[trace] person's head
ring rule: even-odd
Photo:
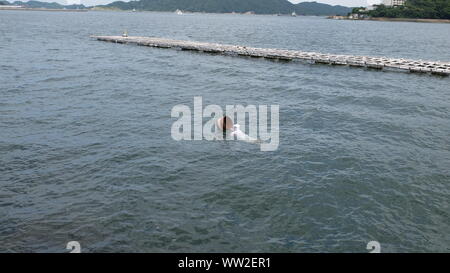
[[[221,130],[223,131],[228,130],[233,128],[233,121],[228,116],[224,116],[224,117],[219,118],[216,123],[217,127]]]

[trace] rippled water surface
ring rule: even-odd
[[[239,58],[99,42],[89,38],[93,34],[116,35],[127,29],[129,34],[342,54],[367,55],[450,61],[450,24],[334,21],[325,18],[195,14],[95,12],[79,13],[0,11],[0,251],[64,252],[67,241],[78,240],[85,252],[366,252],[367,241],[378,240],[384,252],[450,252],[450,79],[434,76]],[[193,105],[193,96],[202,96],[204,104],[280,105],[280,146],[276,152],[261,152],[256,145],[234,141],[173,141],[170,134],[172,107],[179,104]]]

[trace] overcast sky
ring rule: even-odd
[[[365,6],[379,3],[383,0],[289,0],[290,2],[297,3],[302,2],[313,1],[334,5],[342,5],[351,7],[360,6]],[[116,1],[114,0],[41,0],[39,1],[48,2],[57,2],[63,4],[77,4],[81,3],[87,6],[110,3]],[[9,0],[10,2],[14,2],[16,0]],[[122,0],[125,1],[130,1],[128,0]],[[28,1],[26,0],[21,0],[24,1]]]

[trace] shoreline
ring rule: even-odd
[[[329,16],[328,19],[341,20],[365,21],[375,21],[396,22],[408,22],[429,23],[450,23],[450,19],[433,19],[413,18],[398,18],[378,17],[366,18],[356,19],[350,18],[346,16]]]
[[[180,15],[199,14],[206,14],[217,15],[215,14],[224,15],[241,15],[264,16],[268,16],[291,17],[321,17],[325,18],[330,15],[306,15],[298,14],[295,16],[290,15],[292,14],[285,13],[287,14],[271,13],[251,13],[245,12],[247,13],[239,12],[214,12],[194,11],[181,11],[184,13]],[[175,14],[175,11],[171,11],[149,10],[136,10],[136,11],[113,8],[94,7],[89,9],[90,11],[94,11],[119,12],[130,12],[140,13],[144,12],[157,13],[171,13]]]
[[[84,9],[59,9],[39,8],[17,7],[12,7],[10,6],[6,7],[0,6],[0,11],[5,10],[35,11],[56,11],[71,12],[85,12],[89,11],[104,12],[120,12],[139,13],[143,12],[166,13],[176,13],[173,11],[169,11],[147,10],[135,10],[137,11],[130,10],[126,10],[115,8],[95,7],[87,7]],[[204,14],[235,15],[241,15],[264,16],[292,17],[319,17],[323,18],[340,17],[345,17],[343,16],[316,15],[306,15],[298,14],[294,16],[290,14],[270,13],[260,13],[244,12],[246,13],[238,12],[213,12],[191,11],[183,11],[182,15],[197,14]]]
[[[57,9],[39,8],[26,8],[4,7],[0,6],[0,11],[4,10],[25,11],[47,11],[66,12],[86,12],[90,9]]]

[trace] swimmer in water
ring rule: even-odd
[[[216,123],[217,127],[221,130],[223,131],[224,135],[225,136],[227,132],[231,132],[229,135],[233,137],[236,136],[236,139],[239,140],[251,143],[261,143],[258,139],[251,137],[240,130],[240,126],[241,125],[237,124],[234,125],[232,120],[228,116],[224,116],[224,117],[218,119]]]

